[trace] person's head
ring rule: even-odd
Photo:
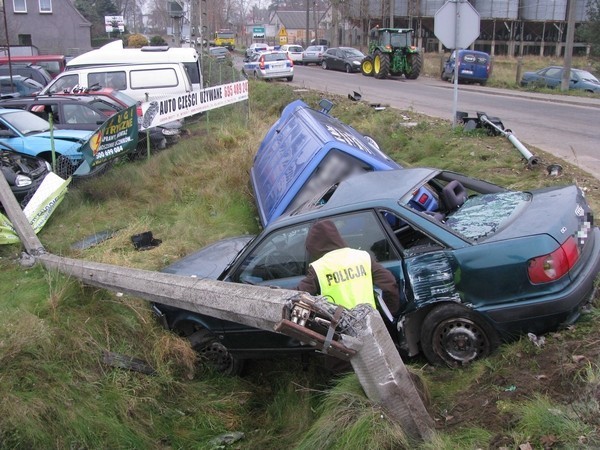
[[[341,248],[347,247],[346,243],[340,234],[334,223],[330,220],[322,220],[314,223],[309,230],[306,240],[306,248],[311,262],[320,258],[328,252]]]

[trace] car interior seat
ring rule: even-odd
[[[467,192],[465,188],[460,182],[456,180],[451,180],[442,190],[440,196],[444,205],[449,213],[457,209],[464,204],[468,197]]]

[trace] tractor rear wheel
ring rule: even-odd
[[[407,61],[410,68],[408,72],[405,75],[407,79],[416,79],[419,77],[422,67],[423,62],[421,53],[414,53],[407,55]]]
[[[362,60],[361,65],[361,71],[364,76],[373,76],[373,58],[369,55],[368,55]]]
[[[381,52],[376,52],[374,59],[374,76],[379,79],[384,79],[388,77],[389,73],[389,65],[390,67],[389,55]]]

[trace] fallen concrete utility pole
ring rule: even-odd
[[[349,359],[368,397],[382,407],[392,420],[396,421],[411,438],[428,441],[432,436],[434,425],[394,345],[378,312],[369,307],[360,314],[337,307],[320,298],[296,291],[194,278],[61,257],[47,253],[31,228],[2,174],[0,178],[0,199],[26,250],[49,270],[56,270],[76,278],[89,285],[125,293],[148,300],[270,331],[279,331],[302,340],[337,357]],[[325,329],[325,337],[314,330]],[[311,329],[304,327],[308,324],[316,325]]]

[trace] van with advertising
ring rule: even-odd
[[[367,172],[402,168],[398,164],[381,151],[374,140],[332,116],[328,112],[332,105],[328,100],[321,100],[321,111],[311,108],[301,100],[296,100],[286,106],[279,119],[267,133],[258,150],[251,169],[251,182],[255,196],[261,223],[265,226],[283,214],[295,210],[306,202],[325,192],[337,183],[351,176]]]
[[[175,63],[181,63],[185,67],[194,90],[203,89],[202,75],[200,63],[200,57],[195,48],[172,48],[168,46],[145,46],[141,48],[124,48],[122,40],[117,40],[103,46],[98,49],[87,52],[68,61],[66,69],[67,71],[95,66],[135,65],[146,64]]]
[[[491,59],[489,54],[484,52],[471,50],[458,50],[458,83],[479,83],[482,87],[486,84],[491,74]],[[441,79],[445,81],[447,80],[454,82],[455,75],[456,51],[453,51],[451,55],[445,62],[441,75]]]
[[[26,63],[37,65],[43,67],[52,77],[56,77],[60,73],[64,71],[67,63],[65,55],[33,55],[29,56],[11,56],[10,59],[6,56],[0,56],[0,64],[16,63],[23,64],[28,64]]]
[[[41,94],[72,93],[104,88],[112,88],[120,91],[128,95],[137,101],[144,102],[148,100],[192,91],[192,85],[187,72],[182,63],[165,63],[161,64],[145,64],[84,67],[63,72],[44,88]]]

